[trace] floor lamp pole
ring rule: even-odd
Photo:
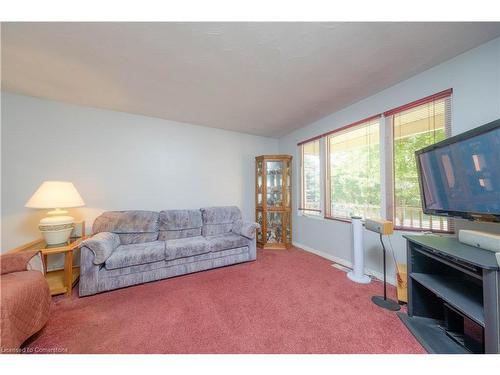
[[[383,252],[383,273],[384,291],[384,300],[387,300],[387,291],[386,272],[386,251],[384,243],[383,244],[382,234],[380,234],[379,238],[382,246]]]
[[[386,251],[382,236],[380,233],[380,241],[382,246],[383,254],[383,273],[384,293],[383,297],[381,296],[373,296],[371,301],[378,306],[386,309],[392,311],[396,311],[400,310],[399,304],[395,301],[387,298],[387,292],[386,269]]]

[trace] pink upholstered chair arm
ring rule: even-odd
[[[1,275],[15,272],[19,272],[29,270],[35,270],[44,273],[44,267],[40,251],[23,251],[15,253],[9,253],[1,255],[0,259],[0,263]]]

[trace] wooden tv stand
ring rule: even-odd
[[[431,353],[471,353],[461,343],[461,334],[452,334],[444,328],[449,324],[450,309],[455,316],[460,316],[476,329],[484,328],[484,337],[482,351],[486,353],[500,353],[500,268],[495,257],[495,253],[463,244],[453,237],[433,235],[405,235],[407,242],[408,276],[408,313],[398,313],[399,317],[426,350]]]

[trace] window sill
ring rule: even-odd
[[[395,231],[408,232],[413,232],[442,234],[455,234],[455,231],[439,230],[434,230],[423,228],[425,229],[416,228],[412,228],[395,226],[394,229]]]
[[[325,216],[324,219],[326,220],[337,221],[347,223],[351,223],[351,220],[346,218],[341,218]]]
[[[297,216],[303,217],[310,218],[317,220],[322,220],[324,219],[323,215],[321,215],[307,214],[301,211],[298,211]]]
[[[412,228],[398,227],[394,227],[394,231],[401,232],[410,232],[414,233],[418,232],[422,233],[445,234],[455,234],[455,231],[435,230],[426,229]],[[352,220],[348,219],[338,218],[333,217],[329,217],[318,215],[317,216],[304,214],[299,211],[298,216],[307,218],[311,218],[316,220],[327,221],[335,221],[343,223],[350,224]],[[363,218],[363,226],[365,220]]]

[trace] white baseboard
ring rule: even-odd
[[[293,246],[297,247],[314,254],[329,260],[335,263],[337,263],[345,267],[352,269],[352,262],[345,259],[340,258],[328,253],[314,249],[306,245],[295,242],[293,242]],[[377,271],[365,268],[365,272],[366,274],[375,278],[379,280],[383,280],[383,274]],[[390,285],[396,286],[396,279],[388,274],[387,279],[387,283],[392,284]]]

